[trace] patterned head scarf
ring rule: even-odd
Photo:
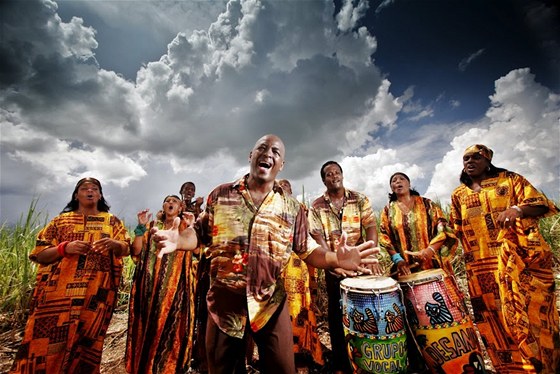
[[[493,151],[484,145],[479,144],[475,144],[468,147],[465,151],[463,156],[465,156],[473,154],[478,153],[485,158],[490,162],[491,162],[493,155]]]

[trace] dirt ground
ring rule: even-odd
[[[126,373],[124,365],[124,355],[126,344],[126,338],[128,318],[127,313],[120,312],[114,314],[105,339],[101,368],[101,374],[122,374]],[[0,335],[0,373],[7,373],[11,366],[23,334],[23,327],[18,329],[5,332]],[[320,324],[319,329],[320,339],[327,357],[330,351],[330,341],[327,329],[324,324]],[[257,374],[258,370],[249,368],[249,373]],[[329,372],[323,369],[316,372]],[[192,371],[191,374],[197,374],[197,371]]]
[[[105,341],[101,369],[101,374],[125,374],[126,372],[124,365],[124,355],[126,343],[126,337],[128,317],[126,313],[114,313]],[[16,352],[23,333],[23,328],[0,334],[0,373],[5,373],[10,369]],[[314,369],[310,373],[329,373],[333,370],[329,370],[330,348],[330,340],[327,328],[325,322],[320,322],[318,328],[320,340],[322,345],[326,363],[324,367]],[[248,374],[259,374],[258,370],[248,366]],[[190,374],[198,374],[198,371],[191,371]],[[298,371],[298,373],[304,373],[307,371]]]
[[[101,373],[110,374],[115,374],[126,373],[124,366],[124,354],[126,343],[126,337],[128,317],[126,313],[115,313],[113,317],[106,337],[101,368]],[[22,337],[23,332],[23,328],[15,330],[8,331],[0,335],[0,373],[5,373],[9,370]]]

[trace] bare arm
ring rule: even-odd
[[[144,235],[139,233],[142,231],[145,231],[153,215],[149,211],[149,209],[144,209],[137,214],[138,224],[137,228],[134,230],[135,234],[135,237],[131,245],[132,251],[131,255],[138,256],[141,252],[143,248],[143,239]]]
[[[513,226],[517,218],[530,217],[536,217],[541,216],[548,212],[549,208],[543,205],[539,205],[537,206],[520,206],[510,207],[499,214],[497,218],[497,222],[501,227],[505,228],[509,228]]]

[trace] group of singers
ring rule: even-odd
[[[41,230],[29,259],[40,264],[23,340],[10,372],[15,373],[99,373],[104,339],[117,301],[124,256],[131,255],[136,265],[129,302],[129,320],[125,370],[132,373],[185,373],[191,368],[212,373],[244,373],[256,344],[261,371],[265,373],[296,373],[304,365],[324,365],[315,316],[316,268],[325,269],[333,373],[353,373],[342,323],[340,284],[342,279],[363,274],[402,276],[439,267],[452,276],[458,241],[462,245],[469,295],[475,312],[474,321],[496,373],[556,373],[560,364],[560,340],[551,251],[539,230],[539,218],[557,214],[559,209],[521,175],[492,165],[493,151],[479,143],[465,149],[459,186],[452,192],[449,218],[435,202],[419,195],[404,172],[395,172],[390,178],[389,203],[382,209],[379,225],[366,194],[345,188],[342,168],[335,160],[324,163],[319,173],[327,190],[307,207],[293,198],[290,183],[276,178],[283,168],[286,152],[282,139],[269,133],[258,140],[249,154],[250,173],[212,190],[202,211],[203,198],[195,198],[195,184],[189,181],[181,186],[180,195],[167,195],[154,220],[148,208],[139,212],[133,241],[121,221],[110,212],[99,181],[93,177],[79,180],[65,209]],[[410,360],[410,373],[429,370],[421,360]],[[386,270],[377,259],[380,248],[392,261]]]

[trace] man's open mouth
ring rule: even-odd
[[[269,162],[260,161],[258,164],[259,167],[269,169],[272,167],[272,164],[268,163]]]

